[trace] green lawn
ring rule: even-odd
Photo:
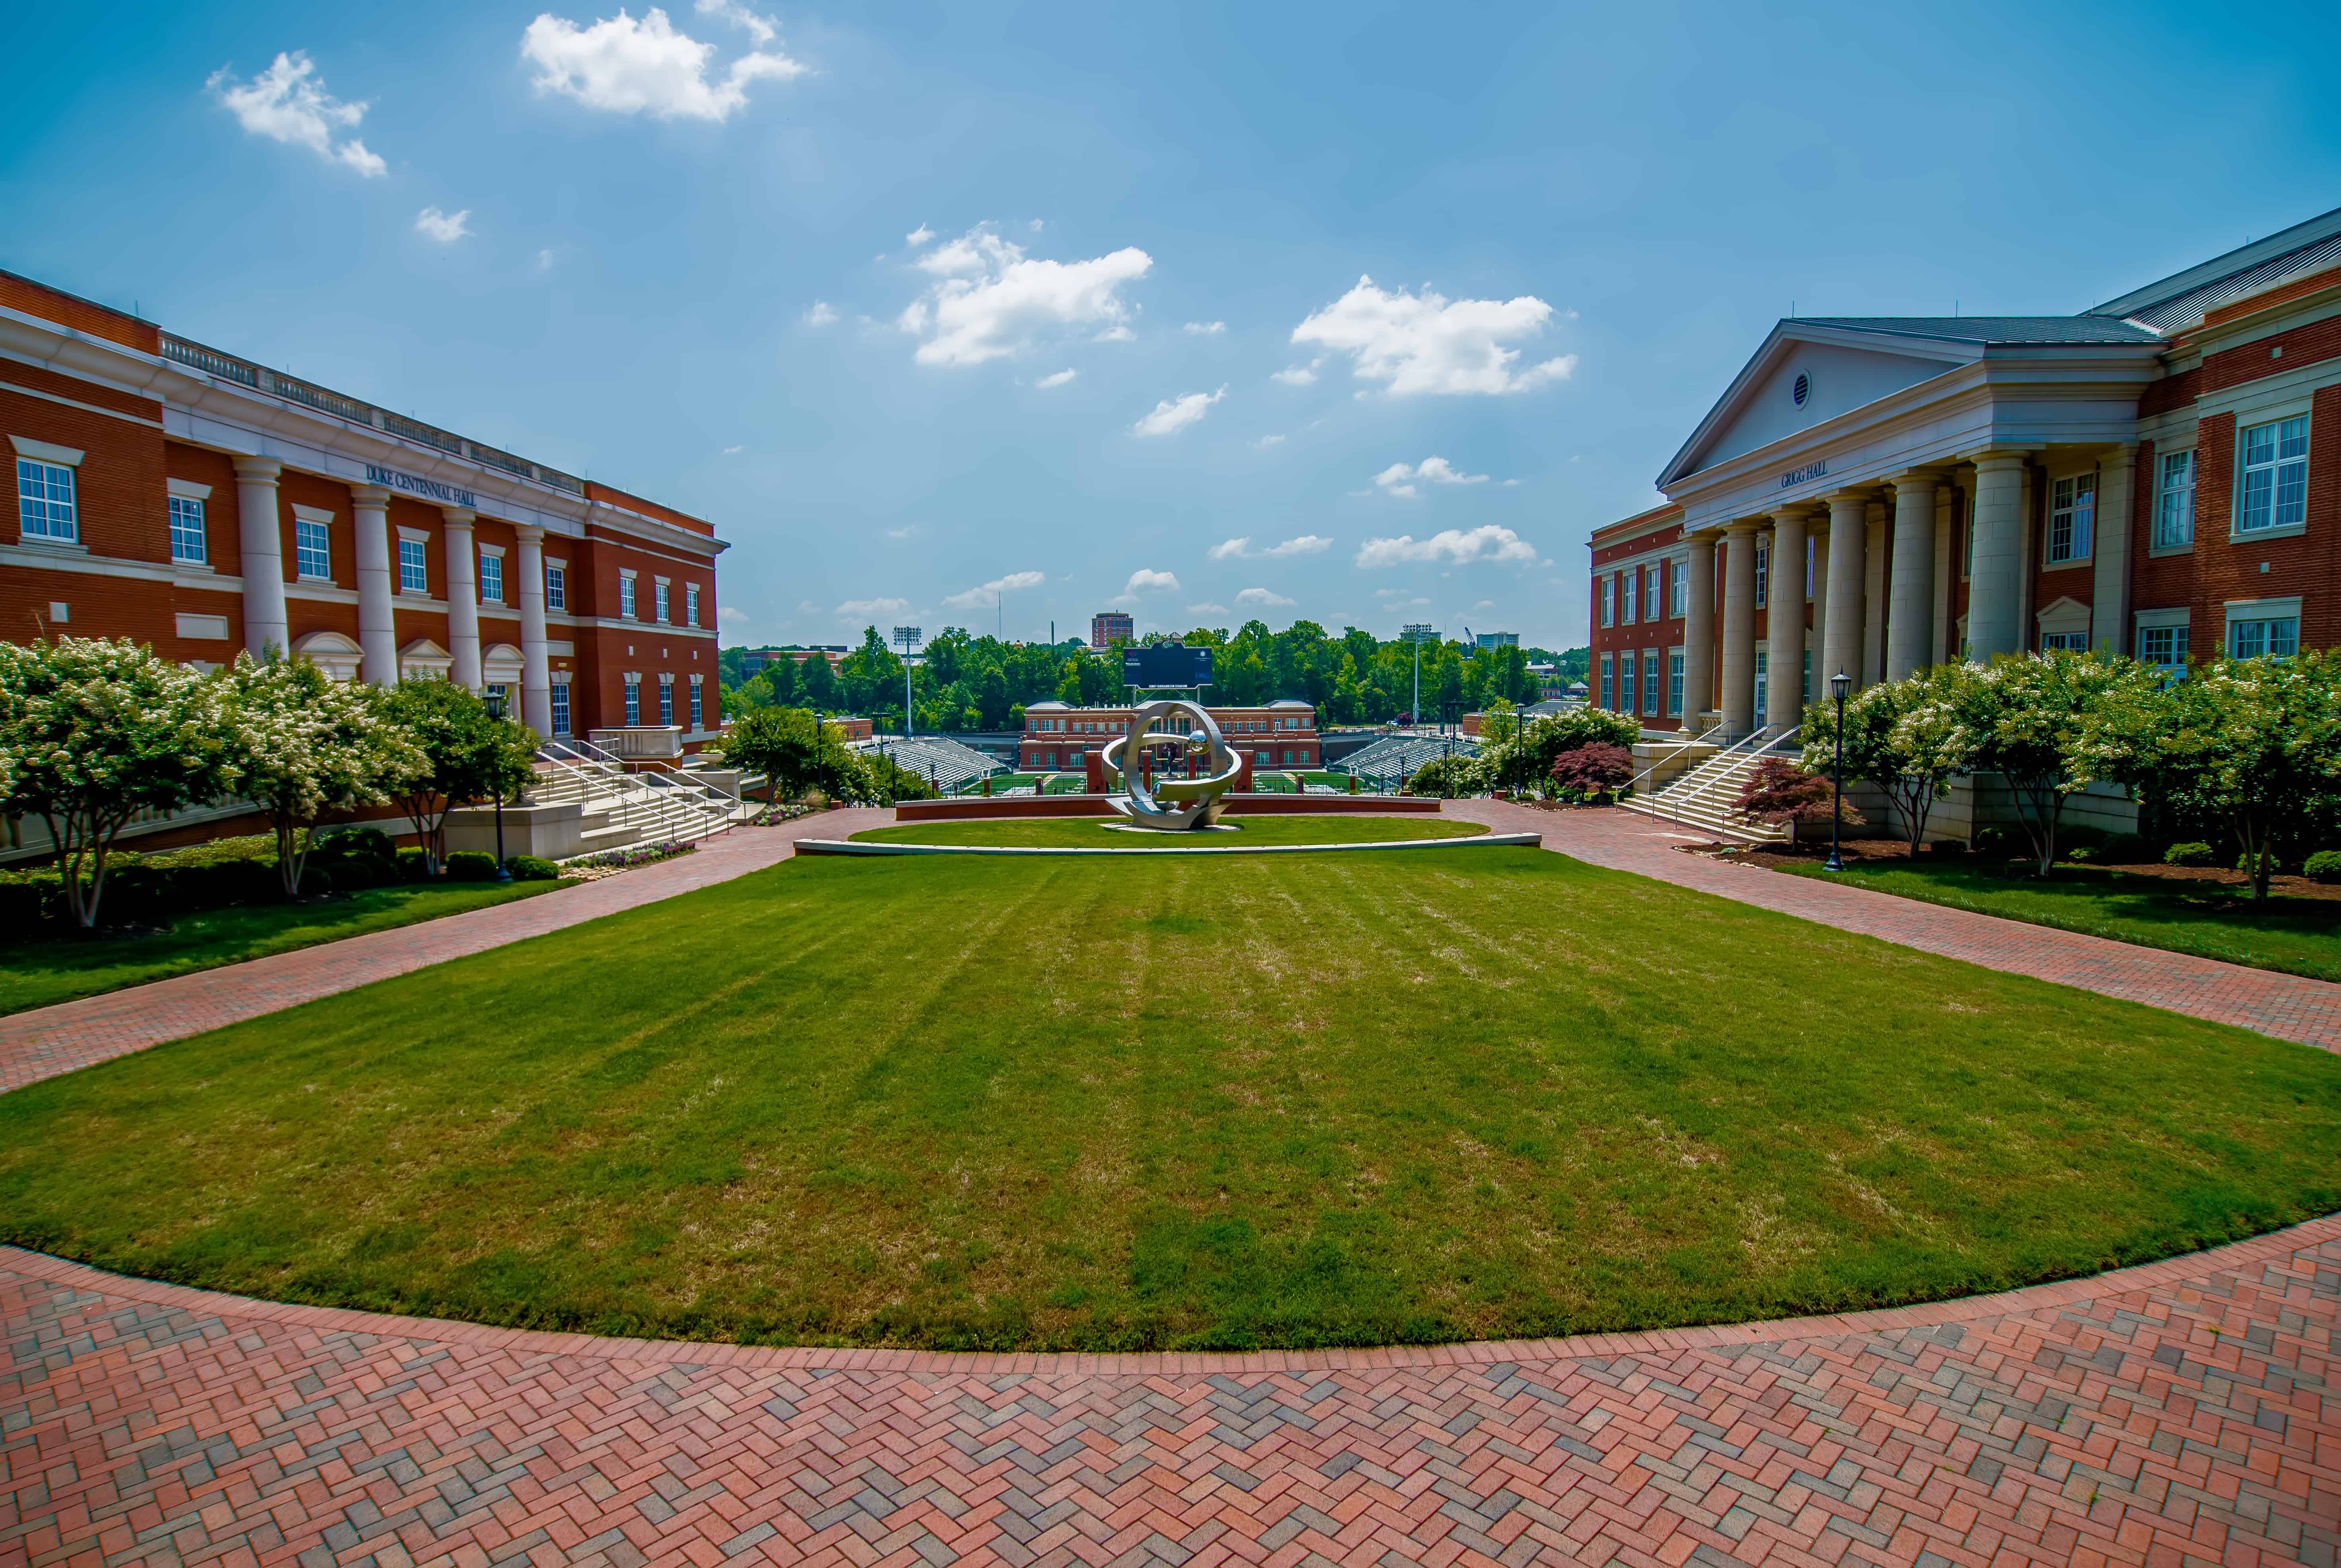
[[[2341,901],[2272,896],[2265,908],[2253,909],[2246,888],[2062,864],[2045,880],[1970,862],[1938,865],[1853,862],[1844,873],[1826,873],[1817,863],[1786,868],[1797,874],[1839,880],[1904,897],[2133,943],[2328,980],[2341,980]]]
[[[1386,857],[810,859],[0,1095],[0,1238],[128,1272],[274,1297],[527,1325],[698,1338],[1009,1347],[1244,1347],[1509,1336],[1748,1318],[1964,1295],[2169,1255],[2341,1207],[2341,1057],[1917,953],[1530,849]]]
[[[179,916],[166,932],[139,937],[65,938],[0,948],[0,1016],[174,976],[433,918],[552,890],[557,884],[546,881],[500,885],[482,883],[393,887],[363,890],[314,902],[224,908]]]
[[[1109,826],[1121,819],[1051,819],[911,824],[871,829],[853,835],[854,839],[935,844],[1067,848],[1158,849],[1300,844],[1333,844],[1468,837],[1486,833],[1484,825],[1423,814],[1404,816],[1230,816],[1222,820],[1232,831],[1161,832]]]

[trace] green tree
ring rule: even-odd
[[[2110,660],[2072,650],[2057,650],[2001,659],[1968,678],[1958,690],[1957,716],[1973,738],[1970,763],[1975,770],[2000,773],[2015,796],[2018,815],[2036,850],[2040,875],[2048,875],[2055,862],[2057,829],[2067,797],[2108,774],[2103,749],[2089,739],[2093,730],[2103,731],[2102,716],[2149,697],[2160,682],[2154,671],[2129,660]]]
[[[839,710],[842,702],[842,694],[833,669],[825,654],[815,650],[798,665],[799,692],[804,705],[817,711],[830,712]]]
[[[538,738],[523,724],[493,717],[483,699],[463,685],[436,677],[403,680],[385,695],[384,714],[420,752],[423,765],[393,788],[393,796],[413,827],[430,874],[438,875],[444,860],[444,819],[449,811],[459,807],[506,797],[524,788],[531,779]]]
[[[1867,780],[1883,792],[1914,853],[1921,842],[1931,809],[1949,777],[1970,770],[1976,739],[1963,719],[1965,686],[1976,678],[1971,667],[1953,663],[1918,672],[1900,681],[1870,686],[1851,696],[1845,706],[1843,766],[1845,779]],[[1807,707],[1802,731],[1804,770],[1828,776],[1836,769],[1838,726],[1834,703],[1818,701]]]
[[[25,644],[0,643],[0,812],[41,819],[57,853],[66,906],[78,928],[89,929],[97,920],[110,854],[122,829],[141,811],[167,813],[224,794],[238,781],[220,723],[217,687],[196,674],[132,641],[64,637]]]

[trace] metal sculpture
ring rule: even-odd
[[[1241,763],[1225,741],[1214,719],[1200,704],[1182,699],[1157,699],[1134,708],[1125,734],[1107,741],[1101,757],[1102,770],[1108,789],[1123,788],[1127,797],[1113,803],[1139,824],[1156,829],[1180,830],[1214,826],[1221,810],[1223,795],[1240,775]],[[1204,758],[1203,776],[1193,778],[1163,777],[1149,785],[1146,760],[1154,751],[1170,750],[1173,763],[1189,757]],[[1198,726],[1185,734],[1151,729],[1155,722],[1176,718]]]

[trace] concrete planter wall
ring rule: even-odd
[[[538,805],[507,805],[503,811],[503,846],[505,856],[526,855],[556,860],[580,853],[583,818],[583,807],[572,802]],[[445,823],[445,845],[450,853],[461,850],[494,854],[497,846],[496,814],[493,806],[457,809],[449,812]]]

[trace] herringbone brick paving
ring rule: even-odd
[[[954,1356],[607,1341],[264,1304],[116,1277],[35,1255],[0,1248],[0,1558],[29,1564],[300,1563],[301,1568],[781,1563],[1123,1565],[1493,1563],[1760,1564],[2334,1563],[2341,1541],[2341,1401],[2332,1384],[2341,1319],[2341,1216],[2216,1252],[2009,1295],[1832,1319],[1510,1345],[1234,1356]]]

